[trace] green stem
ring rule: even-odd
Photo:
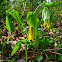
[[[42,4],[43,3],[39,4],[34,12],[35,14],[38,9]]]
[[[39,50],[37,46],[38,55],[40,55],[39,52]]]
[[[27,43],[26,45],[25,51],[26,57],[26,62],[27,62]]]

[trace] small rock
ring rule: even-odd
[[[17,60],[16,62],[25,62],[25,59],[19,59],[21,60]]]

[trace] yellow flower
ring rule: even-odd
[[[51,27],[49,22],[45,22],[47,23],[44,23],[44,28],[47,29],[48,28],[49,29]]]
[[[29,31],[28,41],[34,41],[33,38],[33,27],[31,27],[30,26]]]

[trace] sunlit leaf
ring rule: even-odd
[[[27,43],[27,39],[23,39],[25,40],[21,40],[25,45]]]
[[[11,32],[14,32],[14,28],[10,20],[9,19],[9,11],[6,11],[6,27],[7,29],[10,33],[11,35]]]
[[[21,41],[20,41],[18,42],[17,42],[11,54],[13,56],[16,51],[21,47]]]
[[[36,57],[37,61],[39,61],[43,59],[43,56],[38,56]]]
[[[53,38],[52,40],[49,40],[49,43],[54,43],[54,42]]]
[[[27,17],[27,22],[29,25],[29,26],[33,27],[33,38],[35,39],[36,38],[38,33],[37,32],[38,30],[39,20],[33,12],[28,12]]]
[[[20,17],[17,11],[13,10],[10,12],[10,13],[12,17],[16,20],[21,30],[22,30],[22,26]]]
[[[44,0],[43,5],[45,7],[54,7],[58,5],[58,2],[56,2],[46,3]]]
[[[46,7],[45,6],[42,12],[42,16],[44,23],[49,19],[50,19],[50,13],[48,8]]]

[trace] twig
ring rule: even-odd
[[[39,4],[34,12],[35,14],[38,9],[43,3]]]
[[[45,49],[47,50],[43,50],[42,52],[47,51],[51,51],[55,49]],[[52,53],[60,55],[62,55],[62,54],[53,52]],[[58,50],[62,49],[62,48],[58,48],[60,49],[56,49]]]
[[[25,3],[24,11],[22,13],[21,19],[26,9],[26,5],[27,1]]]

